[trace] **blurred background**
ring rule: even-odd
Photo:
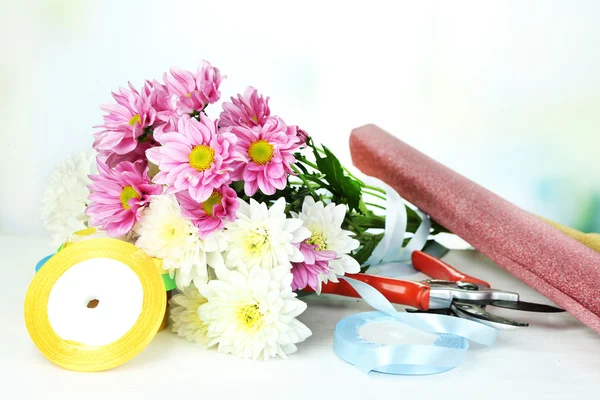
[[[70,154],[89,150],[95,126],[103,121],[99,104],[111,101],[110,92],[130,82],[139,87],[144,79],[160,79],[170,65],[193,70],[205,58],[229,76],[221,87],[223,100],[252,85],[271,97],[271,110],[290,124],[298,124],[321,140],[349,164],[348,137],[351,129],[367,123],[377,124],[418,149],[527,210],[588,232],[600,230],[600,175],[597,156],[600,140],[600,2],[594,1],[347,1],[199,1],[113,0],[93,1],[43,0],[0,1],[0,87],[1,91],[0,170],[0,235],[35,235],[44,233],[39,217],[40,197],[51,170]],[[208,115],[217,116],[215,106]]]

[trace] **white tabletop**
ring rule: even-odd
[[[530,327],[512,331],[500,332],[496,344],[488,348],[473,344],[463,364],[444,374],[425,376],[401,376],[372,373],[367,375],[337,358],[332,349],[333,329],[338,320],[350,314],[370,310],[362,301],[331,296],[307,296],[308,310],[299,317],[312,331],[313,335],[299,346],[299,351],[285,360],[277,359],[264,362],[245,360],[201,348],[167,331],[159,332],[153,342],[138,356],[123,366],[101,373],[77,373],[58,368],[44,358],[29,338],[23,320],[23,301],[37,261],[55,250],[48,238],[0,237],[0,272],[5,281],[0,304],[3,325],[0,331],[0,399],[99,399],[178,398],[211,399],[231,398],[252,399],[415,399],[440,397],[444,399],[481,396],[486,399],[537,399],[598,398],[600,390],[600,336],[568,314],[537,314],[493,309],[495,313],[522,319],[531,323]],[[464,272],[488,281],[495,287],[520,292],[522,300],[552,303],[475,251],[452,251],[444,259]]]

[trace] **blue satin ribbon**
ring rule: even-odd
[[[38,262],[35,267],[35,271],[38,272],[43,265],[53,256],[54,256],[54,253],[43,258],[39,261]]]
[[[490,346],[496,341],[497,329],[472,321],[450,316],[431,314],[410,314],[397,311],[391,303],[378,291],[368,284],[346,277],[340,277],[347,281],[369,305],[378,311],[355,314],[341,320],[336,326],[334,332],[334,353],[342,359],[352,364],[365,373],[372,371],[406,375],[424,375],[445,372],[461,364],[471,341]],[[425,332],[437,334],[437,340],[431,345],[417,345],[413,344],[391,345],[376,344],[365,340],[359,335],[359,330],[364,324],[383,320],[394,320]]]
[[[486,345],[493,344],[497,335],[497,329],[475,322],[450,316],[431,314],[410,314],[397,311],[391,303],[379,292],[368,284],[346,277],[338,277],[346,280],[370,306],[379,311],[353,315],[343,319],[336,326],[334,334],[334,352],[342,359],[354,365],[365,373],[373,371],[395,374],[414,375],[434,374],[447,371],[461,364],[471,341]],[[362,179],[372,185],[382,187],[386,193],[386,218],[384,236],[365,264],[371,266],[367,272],[375,275],[396,278],[417,273],[410,261],[413,251],[422,250],[427,242],[431,229],[431,222],[428,216],[419,210],[415,209],[422,222],[406,246],[402,246],[406,235],[407,222],[406,203],[395,190],[383,182],[371,177],[366,176]],[[386,345],[369,342],[360,336],[359,331],[364,324],[384,320],[392,320],[437,336],[436,341],[431,345],[404,344],[400,345]]]
[[[390,186],[378,179],[364,175],[360,179],[373,186],[378,186],[385,190],[386,200],[385,208],[386,212],[385,228],[383,237],[373,251],[370,257],[362,266],[370,266],[368,272],[375,275],[394,278],[417,273],[410,261],[413,251],[422,250],[428,240],[431,229],[431,221],[428,215],[408,203]],[[404,241],[407,234],[406,230],[408,222],[408,218],[405,205],[410,205],[421,219],[421,223],[407,244],[403,246]]]

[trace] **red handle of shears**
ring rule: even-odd
[[[430,288],[428,284],[419,282],[408,281],[366,274],[355,274],[348,277],[368,284],[378,290],[386,299],[392,303],[401,304],[424,310],[428,309],[430,294]],[[333,294],[351,297],[361,297],[349,283],[342,279],[338,283],[330,282],[322,285],[322,293]],[[310,289],[308,286],[305,290]]]
[[[356,274],[348,277],[368,284],[376,289],[392,303],[401,304],[423,310],[428,310],[430,297],[430,287],[428,283],[403,280],[366,274]],[[456,282],[460,281],[473,283],[485,287],[491,287],[488,283],[460,272],[441,260],[428,254],[416,250],[411,257],[414,268],[434,279]],[[331,282],[322,285],[322,293],[340,295],[350,297],[360,297],[351,285],[343,280],[337,283]],[[309,286],[304,290],[310,290]]]
[[[443,261],[429,254],[419,251],[414,251],[411,256],[413,267],[434,279],[443,280],[454,282],[460,282],[458,281],[473,283],[488,288],[491,286],[486,282],[462,273]]]

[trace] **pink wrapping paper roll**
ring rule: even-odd
[[[397,190],[402,197],[424,211],[441,224],[464,239],[477,249],[524,282],[550,299],[600,334],[600,254],[594,251],[525,211],[428,157],[374,125],[367,125],[354,130],[350,138],[350,149],[354,165],[366,174],[379,178]]]

